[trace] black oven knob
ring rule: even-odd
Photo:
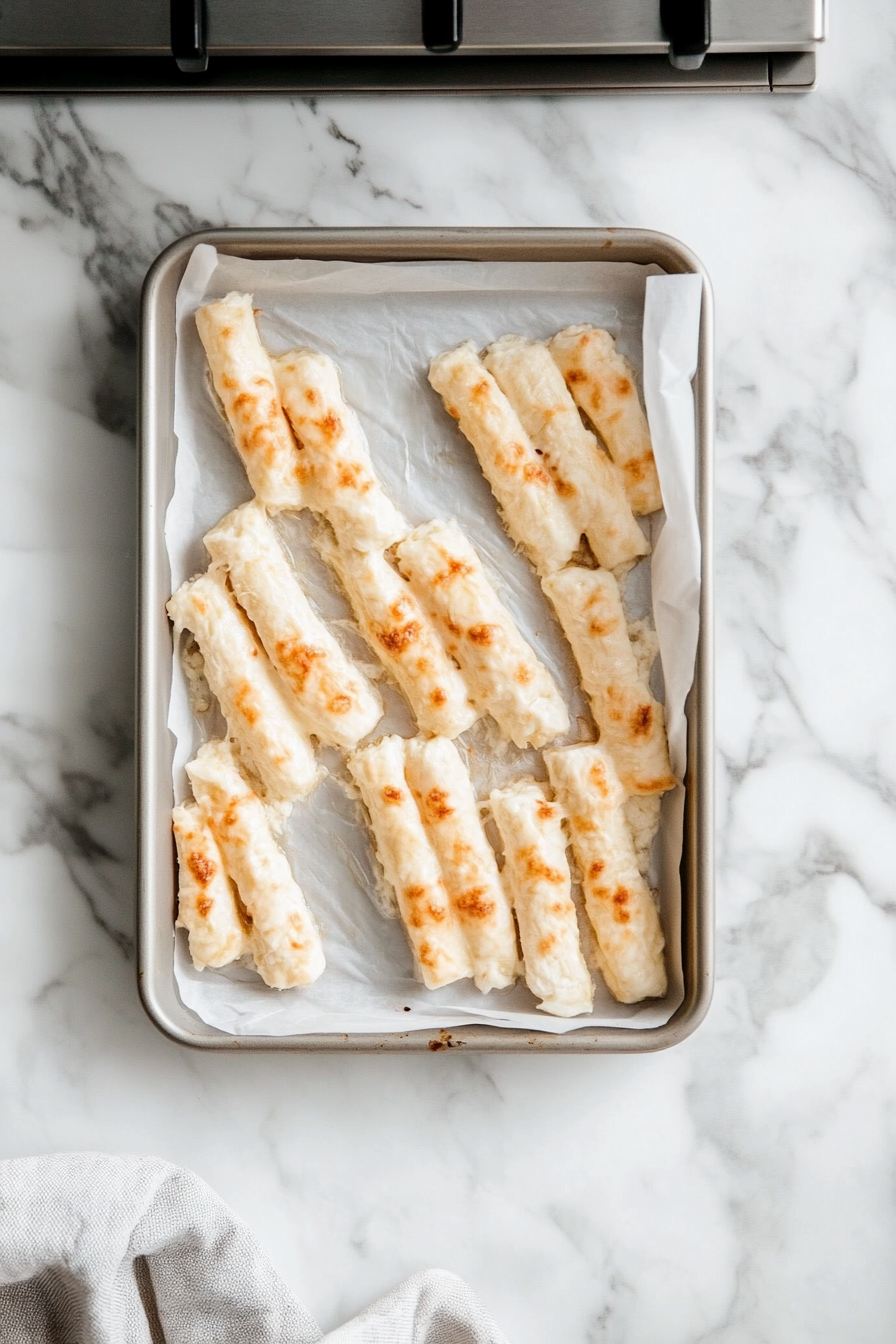
[[[456,51],[462,42],[462,0],[422,0],[422,33],[423,43],[432,53],[446,54]]]
[[[186,74],[204,73],[208,66],[205,32],[205,11],[204,0],[170,0],[170,24],[171,50],[179,69]]]
[[[660,0],[660,14],[662,26],[670,43],[669,58],[673,66],[682,69],[698,69],[702,63],[711,42],[710,0]]]

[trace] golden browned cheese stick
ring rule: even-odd
[[[313,751],[270,662],[220,573],[209,572],[183,584],[168,602],[168,612],[176,627],[192,630],[204,658],[204,673],[227,721],[229,733],[235,738],[255,774],[272,797],[290,801],[311,792],[320,778]]]
[[[473,975],[473,966],[462,928],[446,890],[439,865],[405,776],[405,740],[396,736],[387,736],[377,743],[354,752],[348,759],[349,771],[360,792],[368,814],[378,857],[387,882],[394,891],[399,909],[409,940],[418,972],[425,986],[433,990]]]
[[[611,569],[630,563],[649,553],[650,545],[635,518],[627,498],[622,474],[585,425],[554,359],[545,344],[509,334],[491,345],[484,354],[484,363],[504,392],[561,493],[579,535],[585,534],[599,564]]]
[[[207,356],[213,382],[255,495],[272,511],[300,508],[303,504],[297,448],[280,403],[271,362],[258,336],[251,295],[232,293],[221,300],[201,307],[196,314],[196,326]]]
[[[547,468],[504,393],[484,365],[471,341],[436,357],[430,366],[429,381],[474,449],[483,472],[498,503],[508,534],[522,547],[539,573],[550,573],[566,562],[579,544],[581,531],[567,509],[564,495]]]
[[[664,939],[656,906],[640,870],[623,808],[626,795],[609,754],[599,743],[546,752],[544,758],[556,798],[568,818],[573,851],[581,871],[586,910],[596,938],[600,968],[612,994],[621,1002],[631,1004],[652,997],[664,997],[668,986],[663,956]]]
[[[203,539],[214,564],[226,568],[235,596],[251,620],[263,646],[293,701],[294,709],[305,731],[327,744],[350,749],[373,730],[383,713],[382,700],[365,675],[354,665],[310,605],[297,576],[263,507],[255,500],[229,513]]]
[[[311,350],[293,350],[272,361],[282,403],[298,442],[303,485],[309,506],[326,516],[341,544],[362,550],[387,548],[405,534],[409,527],[378,482],[357,414],[345,403],[338,368],[331,358]]]
[[[240,771],[229,743],[214,739],[202,745],[195,759],[186,766],[195,796],[208,819],[224,859],[225,865],[252,920],[251,945],[256,968],[267,985],[280,989],[312,984],[323,972],[326,963],[320,936],[302,891],[292,875],[289,862],[275,840],[264,805]]]
[[[567,732],[569,721],[567,708],[553,677],[521,635],[507,609],[501,603],[476,552],[455,522],[436,521],[419,526],[400,543],[396,551],[400,568],[406,574],[421,605],[435,621],[448,652],[457,659],[474,704],[490,713],[503,732],[518,746],[542,746]]]
[[[581,948],[576,908],[571,895],[571,876],[566,854],[567,845],[560,806],[549,800],[543,786],[530,778],[491,792],[490,799],[492,813],[503,843],[505,860],[503,874],[518,920],[524,959],[526,984],[534,995],[542,999],[539,1009],[554,1016],[572,1017],[592,1010],[593,985]]]
[[[519,972],[516,931],[510,902],[504,890],[493,851],[484,833],[473,786],[454,743],[445,738],[416,738],[406,742],[406,775],[442,873],[443,879],[470,953],[476,987],[484,993],[513,984]]]
[[[595,427],[608,448],[611,457],[623,474],[627,496],[635,514],[644,515],[662,508],[662,498],[648,423],[639,398],[633,368],[617,349],[613,337],[603,330],[586,324],[565,329],[550,341],[549,348],[576,402]]]
[[[249,949],[249,925],[242,916],[214,834],[201,808],[193,801],[173,808],[172,818],[179,868],[177,926],[187,929],[191,959],[196,969],[219,968],[235,961]]]
[[[663,706],[657,702],[642,680],[627,628],[617,579],[607,570],[589,570],[572,566],[541,581],[543,589],[551,601],[578,664],[582,685],[591,703],[594,718],[600,730],[601,743],[609,750],[626,791],[637,794],[660,794],[676,786],[670,764]]]

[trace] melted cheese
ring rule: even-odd
[[[400,568],[408,576],[418,600],[437,623],[447,650],[459,663],[474,703],[491,714],[503,732],[518,746],[542,746],[568,731],[569,715],[554,679],[522,637],[486,575],[475,550],[455,523],[436,521],[418,527],[396,548]]]
[[[362,748],[349,757],[347,765],[367,810],[379,860],[387,881],[394,890],[399,910],[409,938],[418,974],[427,988],[435,989],[473,975],[473,966],[461,926],[447,892],[440,867],[405,776],[405,740],[390,735],[372,746]]]
[[[609,749],[624,786],[629,793],[660,793],[673,788],[676,782],[670,767],[663,709],[641,678],[635,653],[629,638],[618,583],[609,571],[570,567],[543,580],[542,587],[553,604],[579,667],[582,685],[589,698],[602,743]]]
[[[413,711],[419,729],[452,738],[469,728],[481,715],[471,702],[464,680],[443,647],[432,620],[419,603],[411,587],[380,552],[356,551],[324,540],[320,552],[336,572],[346,592],[361,631],[369,646],[394,678]]]
[[[222,967],[235,961],[249,949],[249,925],[244,922],[215,837],[204,814],[196,803],[187,803],[173,808],[172,818],[179,868],[177,926],[188,930],[190,956],[197,969]]]
[[[571,896],[571,877],[566,855],[567,844],[560,807],[549,801],[543,787],[530,778],[490,794],[491,810],[504,846],[505,863],[503,875],[511,896],[519,925],[527,986],[541,1001],[538,1008],[558,1017],[571,1017],[592,1010],[593,985],[581,948],[576,908]]]
[[[599,446],[595,437],[585,426],[560,372],[545,344],[509,335],[490,346],[483,361],[513,408],[555,482],[579,535],[584,533],[599,564],[614,569],[649,553],[650,547],[633,514],[627,498],[622,473]]]
[[[258,497],[271,510],[294,509],[301,507],[303,501],[298,472],[298,456],[294,440],[280,403],[271,362],[261,343],[256,326],[251,296],[232,293],[223,299],[200,308],[196,314],[197,329],[206,353],[213,382],[252,487]]]
[[[287,800],[308,794],[317,785],[318,773],[313,751],[268,659],[220,573],[211,572],[183,584],[168,603],[168,612],[176,627],[192,630],[203,656],[205,675],[227,721],[229,734],[236,739],[245,758],[266,789],[274,797]]]
[[[385,494],[374,472],[369,451],[359,420],[344,400],[337,366],[329,357],[310,350],[294,350],[274,360],[274,370],[282,403],[298,442],[303,484],[309,504],[329,520],[341,544],[360,549],[385,549],[407,532],[408,525]]]
[[[470,778],[453,743],[445,738],[417,738],[406,743],[406,778],[415,799],[429,839],[438,860],[447,892],[468,946],[476,987],[484,992],[512,985],[519,971],[516,931],[512,911],[498,872],[495,855],[485,835]]]
[[[201,747],[195,760],[186,767],[196,798],[205,813],[217,841],[227,869],[252,920],[250,940],[256,968],[267,986],[280,989],[312,984],[325,970],[325,959],[320,937],[303,893],[293,877],[288,860],[275,841],[263,802],[240,773],[229,743],[213,739]]]
[[[434,358],[430,367],[429,381],[472,445],[501,510],[508,534],[524,549],[539,573],[550,573],[566,562],[579,544],[581,531],[571,516],[555,481],[498,384],[482,363],[471,341]]]
[[[596,937],[600,969],[613,996],[622,1003],[636,1003],[648,997],[664,997],[668,986],[663,958],[664,940],[657,910],[649,889],[640,871],[624,812],[625,791],[617,776],[611,756],[598,743],[549,752],[544,757],[556,798],[568,817],[573,850],[581,871],[586,910]]]
[[[326,744],[350,749],[373,730],[383,713],[382,700],[362,672],[355,667],[309,604],[291,564],[263,508],[255,501],[230,512],[203,540],[214,563],[227,569],[235,596],[251,620],[267,653],[293,698],[295,711],[305,731],[313,734]]]
[[[559,367],[576,402],[600,434],[613,460],[622,472],[629,501],[635,514],[647,514],[662,508],[662,498],[648,424],[639,399],[634,370],[616,348],[615,341],[608,332],[586,324],[569,328],[557,334],[549,344],[550,352]]]

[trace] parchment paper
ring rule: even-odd
[[[701,288],[699,276],[666,277],[652,268],[612,263],[440,263],[366,264],[306,261],[258,262],[232,258],[204,244],[195,248],[178,293],[175,419],[179,455],[165,529],[173,588],[208,565],[201,537],[224,513],[250,497],[248,482],[208,388],[205,359],[192,317],[197,306],[234,290],[253,293],[263,340],[272,353],[307,345],[333,356],[341,369],[346,397],[360,417],[380,480],[413,526],[433,517],[455,517],[476,545],[507,606],[564,691],[572,715],[569,742],[592,739],[593,731],[568,648],[530,567],[505,535],[475,455],[425,380],[433,355],[469,337],[482,346],[510,331],[541,339],[570,324],[587,320],[610,330],[649,386],[645,389],[667,514],[652,521],[655,555],[630,575],[625,601],[631,618],[644,614],[655,592],[674,769],[683,773],[686,745],[685,696],[693,678],[699,596],[699,540],[693,502],[695,435],[690,382],[696,363]],[[174,940],[175,975],[181,997],[205,1022],[232,1034],[261,1035],[400,1031],[484,1023],[561,1033],[590,1025],[648,1027],[665,1023],[682,1001],[679,862],[681,853],[683,788],[666,795],[650,880],[660,889],[670,986],[666,999],[629,1007],[615,1003],[598,974],[593,1015],[564,1021],[539,1012],[524,983],[483,997],[467,980],[432,993],[414,980],[410,950],[401,923],[389,913],[370,839],[339,751],[319,753],[330,774],[308,801],[297,803],[283,838],[290,861],[321,928],[328,966],[312,988],[272,991],[247,967],[195,971],[182,929]],[[314,548],[316,521],[307,513],[277,521],[310,598],[349,650],[373,671],[372,656],[351,624],[348,606]],[[480,798],[526,773],[546,777],[539,753],[503,744],[487,720],[459,739]],[[204,738],[224,730],[216,712],[197,723],[176,648],[169,724],[175,739],[173,798],[190,796],[184,766]],[[414,734],[413,720],[398,692],[383,680],[388,715],[375,731]],[[650,332],[651,355],[642,359],[642,333]]]

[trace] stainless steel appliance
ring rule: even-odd
[[[70,91],[289,92],[304,94],[338,91],[502,92],[543,91],[804,91],[815,84],[815,48],[826,36],[826,0],[251,0],[133,0],[114,6],[103,0],[5,0],[0,9],[0,92]]]

